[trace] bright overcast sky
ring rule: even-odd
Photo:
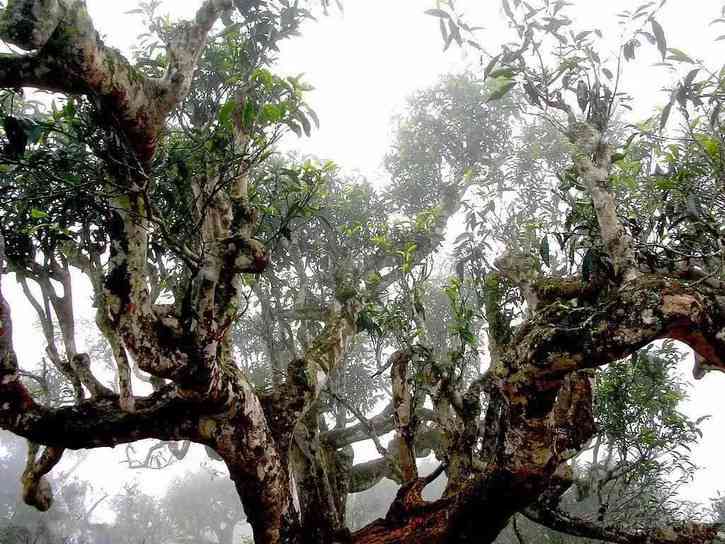
[[[288,146],[334,161],[347,170],[358,170],[378,183],[385,183],[380,164],[391,140],[391,116],[402,110],[407,96],[417,89],[433,83],[439,75],[478,63],[478,55],[466,55],[454,47],[444,54],[435,19],[422,13],[434,5],[434,0],[345,0],[345,14],[335,13],[305,27],[303,36],[287,43],[283,48],[279,69],[288,74],[304,73],[307,81],[316,87],[309,100],[321,119],[321,128],[308,140],[285,142]],[[725,488],[725,469],[722,465],[720,430],[725,422],[725,406],[720,401],[725,390],[725,375],[709,375],[694,386],[687,410],[693,417],[709,413],[716,416],[705,425],[705,438],[695,460],[706,467],[688,491],[688,497],[706,500]],[[712,41],[719,34],[725,34],[725,27],[708,27],[708,22],[718,15],[722,2],[718,0],[670,0],[659,18],[666,32],[669,46],[685,50],[692,56],[704,59],[717,67],[723,58],[725,43]],[[87,0],[88,7],[107,43],[126,52],[141,31],[138,16],[123,14],[136,6],[135,0]],[[673,79],[661,68],[654,68],[656,53],[654,48],[637,64],[627,69],[626,88],[638,99],[635,113],[642,117],[652,113],[666,98],[659,90]],[[479,38],[485,48],[494,51],[506,35],[499,0],[458,0],[458,6],[468,14],[470,22],[485,27]],[[631,0],[574,0],[574,10],[580,29],[600,28],[616,37],[615,12],[638,5]],[[32,315],[14,292],[7,292],[12,300],[20,353],[29,363],[40,351],[37,332],[31,336]],[[117,465],[122,453],[107,451],[82,467],[78,476],[88,479]],[[190,16],[201,0],[166,0],[165,9],[175,17]],[[120,470],[107,482],[110,490],[119,485],[120,478],[133,478]],[[165,476],[143,474],[143,480],[149,485],[163,481]],[[89,309],[87,301],[77,301],[78,310]]]

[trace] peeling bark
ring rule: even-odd
[[[633,280],[639,275],[632,242],[617,215],[617,207],[615,198],[609,187],[609,175],[612,163],[613,148],[604,141],[601,132],[590,123],[571,123],[569,137],[575,149],[573,155],[574,165],[589,193],[595,210],[603,242],[613,263],[616,275],[625,283]]]
[[[416,426],[413,400],[408,381],[408,365],[411,361],[407,353],[397,352],[391,356],[391,379],[393,394],[394,416],[395,424],[400,440],[398,462],[400,466],[404,483],[418,478],[415,450],[415,436]]]

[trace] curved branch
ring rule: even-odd
[[[407,481],[401,474],[396,461],[400,458],[401,442],[400,438],[396,438],[389,443],[387,456],[382,457],[354,465],[350,473],[350,493],[359,493],[371,488],[380,482],[384,477],[401,484]],[[426,429],[417,433],[415,437],[415,454],[417,458],[425,458],[433,451],[440,449],[443,439],[442,434],[438,431],[431,429]]]
[[[174,387],[167,387],[147,397],[134,398],[136,412],[123,412],[118,395],[82,401],[78,404],[50,410],[35,403],[19,380],[7,374],[0,373],[0,378],[3,382],[0,393],[3,403],[0,407],[0,427],[32,441],[51,446],[70,449],[84,449],[100,447],[113,447],[119,444],[150,438],[165,440],[202,440],[197,423],[204,415],[196,412],[205,405],[181,398]]]
[[[98,34],[83,2],[76,0],[11,0],[3,11],[0,21],[0,38],[23,49],[36,52],[29,55],[0,57],[0,87],[32,87],[69,94],[83,94],[96,101],[102,112],[112,120],[136,154],[141,165],[146,165],[155,152],[158,133],[166,117],[187,94],[200,56],[211,28],[224,11],[233,8],[232,0],[206,0],[197,13],[194,22],[179,25],[175,38],[169,46],[169,63],[166,75],[162,80],[148,78],[138,71],[116,50],[105,45]]]
[[[12,323],[9,307],[0,290],[0,427],[35,442],[58,448],[77,449],[110,446],[147,438],[158,438],[164,440],[199,440],[198,421],[204,411],[203,401],[196,401],[182,398],[174,387],[166,387],[148,397],[133,399],[137,410],[133,413],[122,411],[119,396],[114,394],[89,399],[72,406],[50,409],[35,402],[22,382],[12,341]],[[4,262],[4,242],[0,235],[0,263]]]
[[[395,428],[393,417],[393,406],[389,403],[382,412],[366,420],[366,422],[360,422],[352,426],[340,428],[335,428],[322,434],[321,439],[329,446],[336,449],[358,442],[366,440],[371,438],[371,432],[378,436],[381,436],[390,432]]]
[[[53,495],[50,485],[44,477],[61,459],[64,452],[63,448],[46,447],[38,458],[39,445],[29,441],[28,446],[27,461],[26,466],[21,478],[23,499],[25,503],[36,508],[40,511],[47,511],[52,504]]]
[[[579,306],[555,302],[543,309],[518,330],[512,346],[502,357],[508,374],[502,386],[513,403],[529,404],[527,400],[547,391],[555,394],[564,376],[575,370],[600,366],[625,357],[654,340],[669,338],[686,343],[708,361],[710,368],[725,370],[725,308],[721,306],[722,293],[707,288],[702,284],[686,284],[677,280],[654,276],[642,276],[595,306]],[[551,394],[548,400],[537,409],[545,413],[553,401]]]
[[[186,95],[190,87],[196,66],[207,41],[209,33],[216,22],[224,12],[231,10],[233,6],[232,0],[206,0],[196,13],[193,23],[184,24],[168,46],[168,65],[164,80],[164,84],[168,86],[171,96],[177,97]]]

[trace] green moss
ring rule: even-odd
[[[568,278],[546,278],[537,282],[535,286],[536,292],[543,301],[550,302],[559,299],[570,299],[575,298],[581,295],[583,289],[583,285],[579,280],[575,280]]]
[[[489,333],[492,337],[499,345],[503,345],[509,342],[511,337],[510,321],[505,314],[502,308],[501,302],[505,294],[505,287],[500,276],[496,273],[487,275],[484,281],[484,304],[487,318],[489,325]]]

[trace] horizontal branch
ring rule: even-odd
[[[387,478],[401,484],[404,480],[397,462],[400,457],[401,439],[397,438],[389,443],[387,456],[356,464],[352,468],[350,475],[350,482],[349,493],[359,493],[371,488],[383,479]],[[420,429],[415,438],[415,454],[417,458],[425,458],[434,450],[440,449],[443,441],[443,436],[439,431],[428,428]]]
[[[38,68],[40,66],[36,55],[31,54],[27,55],[20,55],[0,54],[0,87],[5,88],[36,87],[55,92],[62,92],[66,90],[66,85],[55,80]]]
[[[360,422],[352,426],[333,429],[322,434],[321,437],[322,441],[333,448],[338,449],[351,444],[369,439],[371,432],[379,436],[389,433],[395,428],[393,418],[393,409],[392,404],[388,404],[382,412],[364,422]]]
[[[670,338],[686,343],[708,361],[709,367],[725,370],[725,307],[721,307],[722,293],[708,288],[702,284],[687,284],[678,280],[655,276],[642,276],[594,305],[577,305],[576,301],[566,302],[556,301],[543,308],[518,329],[511,348],[503,355],[507,376],[497,376],[511,402],[527,404],[529,399],[545,391],[556,392],[563,377],[575,370],[600,366],[625,357],[651,342],[659,339]],[[538,407],[545,413],[548,408],[545,404]]]
[[[199,404],[181,398],[173,387],[167,387],[147,397],[134,397],[135,412],[126,412],[121,409],[119,396],[114,394],[107,397],[85,400],[77,404],[54,409],[49,409],[34,402],[22,384],[2,372],[0,377],[5,382],[0,389],[0,427],[34,442],[58,448],[75,449],[87,449],[99,447],[113,447],[119,444],[151,438],[163,440],[201,440],[197,423],[203,414],[199,413]]]
[[[573,516],[561,510],[544,507],[540,505],[534,505],[524,510],[523,514],[531,520],[550,529],[573,536],[620,544],[685,544],[698,543],[705,544],[725,541],[719,534],[720,524],[684,523],[680,525],[664,528],[655,528],[643,530],[635,530],[618,527],[604,526],[588,520]]]
[[[367,419],[367,423],[361,422],[345,428],[333,429],[322,434],[322,440],[328,445],[334,448],[341,448],[354,443],[370,439],[371,432],[379,436],[392,432],[395,428],[395,424],[393,418],[393,408],[391,403],[382,412],[371,418]],[[416,416],[419,421],[432,421],[436,418],[432,410],[424,408],[419,408],[416,412]]]

